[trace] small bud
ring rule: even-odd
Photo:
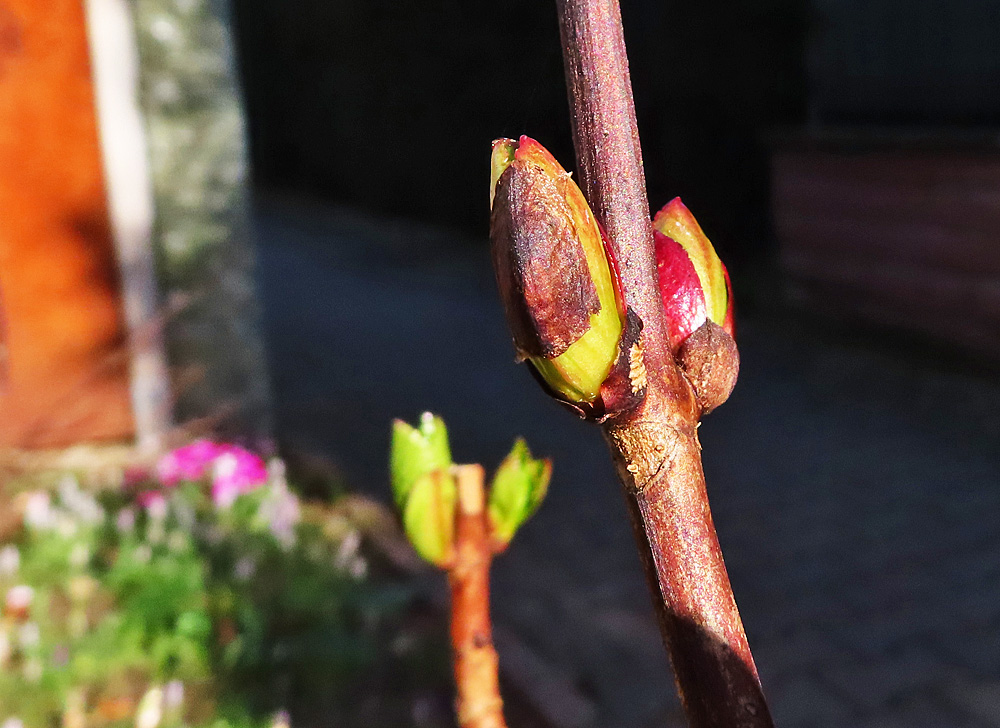
[[[733,335],[733,303],[728,272],[694,217],[679,198],[675,198],[658,212],[653,220],[658,274],[662,298],[670,333],[672,349],[676,352],[683,341],[707,320],[711,320]]]
[[[453,556],[457,487],[452,472],[452,461],[446,428],[442,419],[425,412],[417,429],[399,420],[394,421],[390,467],[393,491],[396,502],[401,511],[405,533],[419,555],[426,560],[441,567],[446,567]]]
[[[435,470],[448,471],[453,464],[448,440],[447,430],[442,419],[426,411],[421,417],[419,427],[415,428],[400,420],[394,420],[393,425],[390,464],[392,487],[397,505],[403,506],[414,484],[423,476]]]
[[[530,361],[536,373],[555,396],[587,416],[602,419],[615,413],[612,407],[624,407],[636,394],[629,382],[629,398],[605,388],[615,368],[622,360],[621,347],[627,319],[615,265],[601,230],[578,186],[545,148],[524,135],[519,141],[501,139],[494,142],[491,163],[491,249],[497,281],[518,357]]]
[[[659,284],[673,352],[692,387],[703,413],[710,412],[727,399],[735,384],[739,368],[739,355],[734,341],[733,298],[728,272],[695,219],[679,198],[675,198],[657,213],[653,221]]]
[[[677,354],[677,359],[693,389],[703,414],[707,414],[726,401],[735,386],[739,371],[739,356],[735,341],[723,328],[709,320],[684,340]]]
[[[519,438],[496,472],[490,489],[487,510],[493,539],[502,547],[507,545],[520,527],[539,507],[547,491],[552,469],[551,460],[533,459],[525,441]]]
[[[435,470],[419,478],[411,489],[402,510],[404,531],[415,550],[423,559],[441,568],[447,568],[454,556],[455,515],[458,494],[455,479],[449,471]]]

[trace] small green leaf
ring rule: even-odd
[[[397,504],[401,509],[405,508],[409,494],[417,481],[424,476],[436,470],[449,471],[452,461],[445,424],[441,418],[427,412],[422,415],[417,429],[400,420],[394,420],[393,427],[390,466],[393,492]]]
[[[547,491],[552,469],[551,460],[533,459],[525,441],[519,438],[496,472],[491,486],[487,508],[493,536],[500,544],[507,545],[518,529],[539,507]]]
[[[457,489],[454,478],[448,471],[436,469],[419,478],[411,487],[402,509],[404,530],[415,550],[424,559],[440,567],[446,567],[453,554]]]

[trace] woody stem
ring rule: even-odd
[[[701,412],[688,383],[674,363],[662,311],[641,154],[618,0],[557,0],[574,138],[581,186],[598,220],[603,224],[619,263],[626,304],[642,318],[641,353],[647,371],[648,391],[639,409],[605,424],[605,434],[624,489],[635,534],[661,628],[690,725],[699,728],[770,728],[772,724],[729,582],[709,507],[696,428]]]
[[[456,711],[460,728],[506,728],[499,689],[497,653],[493,645],[489,605],[489,575],[493,553],[488,533],[485,508],[484,473],[480,465],[460,465],[455,467],[459,495],[456,522],[455,561],[448,574],[451,597],[451,637],[457,693]]]

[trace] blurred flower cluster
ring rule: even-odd
[[[73,474],[64,475],[56,487],[28,490],[15,496],[21,525],[0,544],[0,725],[4,728],[75,728],[132,726],[142,728],[289,726],[300,715],[343,713],[345,725],[358,678],[379,657],[379,635],[397,633],[393,624],[412,596],[392,581],[370,579],[364,536],[335,503],[303,503],[287,484],[284,464],[276,459],[268,463],[244,448],[202,440],[169,452],[152,467],[125,472],[120,489],[83,489]]]

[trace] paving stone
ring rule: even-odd
[[[941,728],[998,725],[1000,673],[1000,475],[1000,383],[943,370],[934,362],[796,329],[786,321],[750,320],[740,323],[741,379],[729,402],[708,418],[700,431],[713,511],[738,601],[779,728],[894,726],[917,728],[931,715]],[[322,449],[338,460],[354,486],[390,501],[385,475],[389,420],[431,408],[445,415],[459,459],[498,463],[517,434],[525,435],[534,452],[555,458],[554,477],[546,502],[494,567],[494,613],[528,650],[596,711],[598,725],[610,728],[671,724],[677,707],[618,485],[599,433],[547,401],[514,358],[493,287],[485,240],[466,241],[404,221],[386,221],[267,201],[258,212],[261,286],[281,437]]]
[[[805,629],[794,632],[783,638],[757,641],[751,643],[755,660],[765,688],[772,679],[777,682],[805,671],[815,671],[828,666],[852,663],[854,656],[831,641],[826,635],[815,629]]]
[[[936,650],[946,656],[955,664],[967,669],[971,673],[981,678],[1000,678],[1000,627],[994,626],[936,635],[933,639]]]
[[[770,689],[767,695],[775,725],[785,728],[804,728],[821,725],[851,725],[850,719],[852,711],[848,703],[824,687],[818,679],[805,675],[800,675]]]
[[[948,692],[948,697],[957,707],[981,722],[981,725],[993,728],[1000,726],[1000,681],[969,684],[965,683],[959,683],[952,686]]]
[[[883,655],[877,661],[850,665],[842,665],[820,670],[822,680],[843,695],[864,714],[871,713],[916,690],[942,685],[949,681],[954,670],[926,649],[911,648],[898,655]]]
[[[917,696],[898,702],[862,719],[854,728],[989,728],[982,721],[971,716],[964,714],[937,694]]]
[[[834,639],[848,648],[870,660],[878,660],[900,646],[914,642],[923,631],[923,622],[920,616],[913,613],[898,612],[890,614],[869,615],[863,619],[831,625],[830,632]]]

